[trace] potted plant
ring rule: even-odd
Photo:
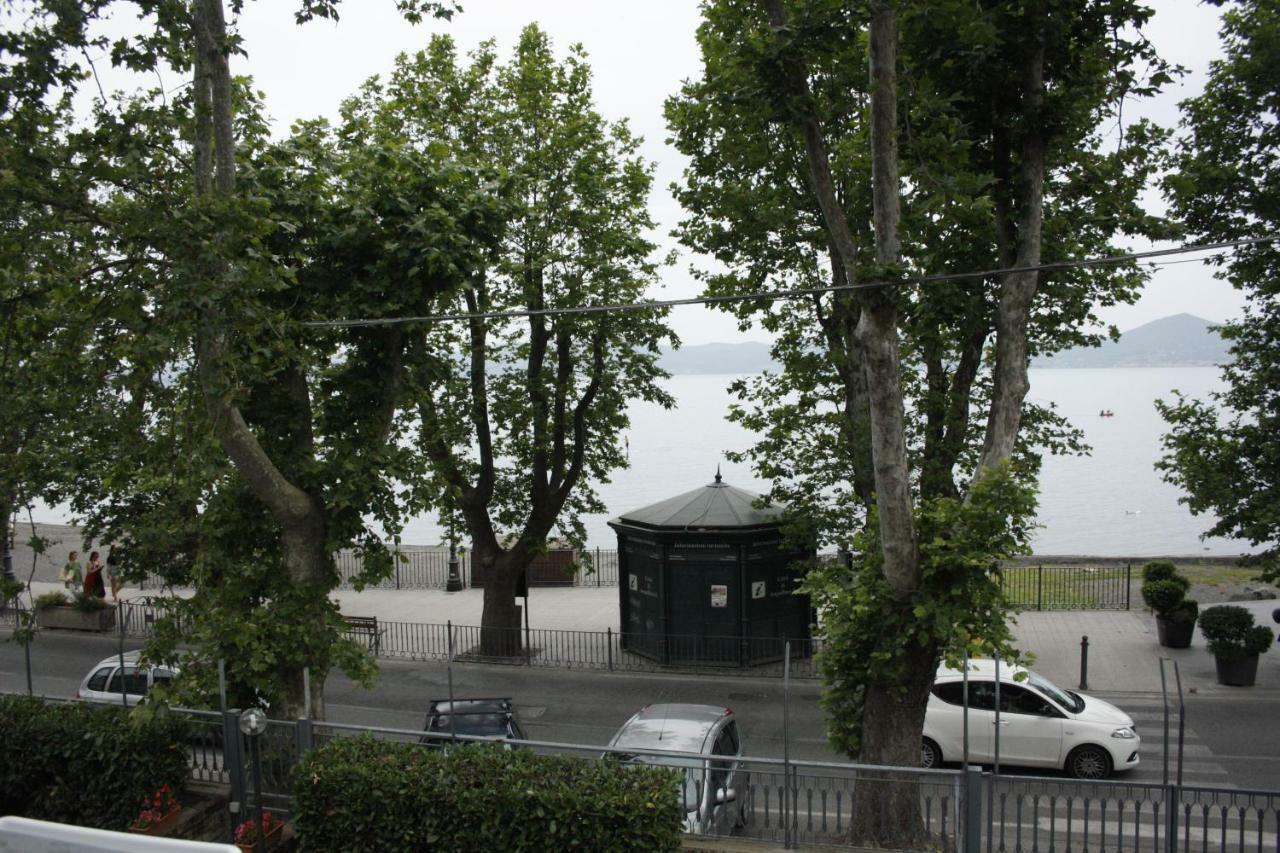
[[[1206,609],[1200,618],[1201,630],[1207,641],[1209,651],[1214,655],[1219,683],[1231,686],[1252,686],[1255,682],[1259,655],[1267,651],[1274,639],[1272,631],[1265,626],[1256,625],[1253,614],[1244,607],[1232,605],[1221,605]]]
[[[258,837],[258,827],[256,817],[242,822],[237,828],[234,835],[234,843],[245,853],[256,853]],[[262,830],[264,842],[263,850],[272,850],[280,840],[285,824],[268,811],[264,811],[262,821]]]
[[[165,784],[152,795],[145,798],[138,816],[129,828],[130,832],[160,836],[167,835],[169,830],[176,821],[181,810],[181,806],[169,785]]]
[[[101,598],[79,594],[71,601],[64,592],[55,591],[40,595],[34,601],[38,624],[42,629],[51,628],[93,631],[107,631],[115,627],[116,611]]]
[[[1144,602],[1155,612],[1158,638],[1161,646],[1172,648],[1188,648],[1191,644],[1199,610],[1198,601],[1185,597],[1191,582],[1177,572],[1173,563],[1166,561],[1154,561],[1144,565],[1141,592]]]

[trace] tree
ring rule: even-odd
[[[292,716],[303,709],[303,669],[312,669],[312,709],[323,716],[323,681],[339,643],[336,607],[327,597],[336,582],[331,550],[358,541],[377,549],[362,517],[396,518],[393,477],[410,456],[393,444],[414,344],[395,327],[308,332],[297,321],[382,311],[420,312],[440,292],[458,287],[484,265],[500,221],[500,204],[484,178],[433,155],[373,144],[331,156],[321,131],[305,128],[297,140],[264,153],[264,131],[231,76],[229,57],[236,46],[220,0],[184,4],[157,0],[136,5],[156,23],[138,39],[109,45],[89,31],[109,3],[37,4],[23,31],[6,34],[5,44],[19,60],[10,66],[5,91],[19,94],[11,104],[36,103],[51,89],[73,86],[84,74],[76,53],[111,48],[113,60],[147,70],[164,62],[194,74],[185,112],[134,104],[114,122],[103,109],[95,136],[80,153],[92,160],[93,203],[114,214],[100,223],[114,240],[110,252],[146,258],[145,268],[111,286],[134,295],[116,401],[133,409],[130,434],[144,440],[173,425],[197,430],[160,443],[165,451],[203,447],[200,430],[208,430],[231,464],[197,455],[193,481],[179,486],[157,471],[121,482],[132,519],[149,518],[153,547],[156,519],[181,519],[178,536],[199,546],[189,570],[219,619],[206,624],[215,650],[247,638],[251,673],[280,687],[271,709]],[[403,0],[397,4],[410,18],[451,12],[449,4]],[[336,3],[306,0],[297,17],[334,16]],[[188,133],[189,148],[172,134]]]
[[[1182,500],[1195,514],[1212,513],[1218,517],[1209,534],[1242,538],[1264,549],[1255,558],[1266,580],[1280,579],[1280,456],[1273,437],[1280,426],[1280,248],[1272,241],[1236,248],[1226,260],[1219,260],[1219,275],[1247,295],[1243,317],[1222,326],[1222,334],[1231,344],[1231,361],[1222,368],[1227,390],[1211,394],[1208,402],[1179,396],[1173,403],[1156,403],[1171,430],[1164,437],[1165,456],[1157,466],[1168,480],[1188,493]],[[1280,13],[1271,2],[1251,2],[1225,4],[1222,33],[1224,57],[1212,63],[1204,93],[1183,103],[1185,135],[1179,144],[1174,170],[1164,183],[1175,213],[1194,238],[1213,241],[1274,237],[1280,222],[1280,131],[1277,127],[1280,102]]]
[[[449,39],[436,36],[426,51],[401,60],[386,86],[374,80],[343,112],[362,134],[383,127],[464,164],[501,163],[510,218],[497,262],[458,293],[444,294],[432,304],[434,314],[471,314],[460,322],[415,329],[411,335],[432,353],[417,372],[417,446],[429,457],[434,475],[417,489],[417,498],[464,525],[473,542],[472,563],[483,573],[485,590],[481,643],[485,654],[512,654],[520,648],[515,592],[519,578],[555,529],[576,543],[585,538],[580,515],[604,510],[591,487],[627,462],[617,439],[628,426],[627,407],[633,398],[672,404],[657,382],[664,374],[656,365],[659,341],[672,337],[658,312],[623,316],[553,313],[564,309],[641,300],[656,271],[647,205],[652,170],[635,154],[639,143],[623,123],[609,124],[592,108],[589,66],[579,45],[558,63],[547,35],[531,24],[523,32],[510,63],[500,63],[490,42],[461,64]],[[503,314],[528,308],[526,318]]]
[[[1160,224],[1138,208],[1138,195],[1156,162],[1146,150],[1163,137],[1154,128],[1137,124],[1113,152],[1103,151],[1097,129],[1125,94],[1142,95],[1168,76],[1142,37],[1119,37],[1150,14],[1132,3],[928,4],[723,1],[708,4],[700,34],[705,72],[667,106],[677,145],[692,160],[679,198],[690,211],[681,238],[727,267],[706,279],[712,293],[738,293],[788,285],[848,287],[878,280],[891,283],[780,304],[748,301],[738,314],[778,332],[782,375],[737,387],[755,406],[737,410],[741,421],[766,426],[764,441],[751,452],[760,472],[775,481],[774,493],[819,519],[824,539],[854,549],[853,572],[830,568],[813,576],[831,649],[823,658],[829,733],[836,747],[868,764],[916,764],[925,706],[939,659],[973,643],[1009,654],[1006,606],[988,566],[1025,546],[1038,443],[1069,450],[1077,441],[1054,414],[1025,407],[1027,357],[1084,340],[1093,303],[1131,298],[1142,279],[1132,268],[1042,277],[1029,270],[965,282],[913,288],[891,286],[905,274],[1024,266],[1104,251],[1118,232],[1161,233]],[[902,844],[921,832],[917,798],[896,785],[859,810],[856,841]],[[985,428],[974,422],[973,410],[986,411]]]

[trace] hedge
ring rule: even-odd
[[[304,849],[312,853],[327,851],[522,851],[677,851],[680,846],[682,820],[676,771],[546,755],[485,744],[471,744],[443,750],[360,737],[337,739],[308,753],[297,768],[294,783],[294,825]]]
[[[0,753],[0,813],[113,830],[124,830],[138,815],[143,799],[167,784],[176,792],[189,776],[186,723],[176,716],[160,713],[130,714],[122,708],[94,706],[79,703],[51,704],[34,697],[0,696],[0,731],[4,731],[5,747]]]

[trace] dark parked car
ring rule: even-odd
[[[451,735],[484,738],[499,741],[527,739],[515,717],[513,703],[510,698],[469,698],[465,699],[439,699],[431,701],[424,725],[424,732],[445,737],[421,737],[419,743],[441,745]]]

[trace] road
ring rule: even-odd
[[[631,713],[648,703],[674,701],[726,705],[734,709],[741,727],[745,753],[763,757],[782,757],[784,746],[783,687],[779,679],[693,675],[652,675],[456,663],[452,670],[455,695],[513,696],[522,725],[532,739],[603,746]],[[1277,699],[1269,693],[1216,694],[1188,696],[1183,779],[1189,784],[1268,789],[1280,789],[1280,738],[1275,736]],[[448,671],[444,664],[382,660],[380,682],[369,692],[336,674],[325,686],[329,720],[345,724],[420,729],[429,700],[448,696]],[[96,662],[116,652],[116,641],[104,637],[46,633],[32,647],[33,687],[36,693],[63,698],[73,696],[82,678]],[[841,761],[825,744],[817,683],[806,681],[792,684],[789,709],[790,755],[797,760]],[[1143,738],[1140,767],[1120,778],[1138,783],[1162,781],[1162,710],[1158,698],[1149,694],[1102,694],[1132,715]],[[23,650],[14,643],[0,643],[0,692],[26,692]],[[1171,740],[1176,746],[1177,720],[1171,715]],[[126,649],[140,647],[139,641],[126,641]]]

